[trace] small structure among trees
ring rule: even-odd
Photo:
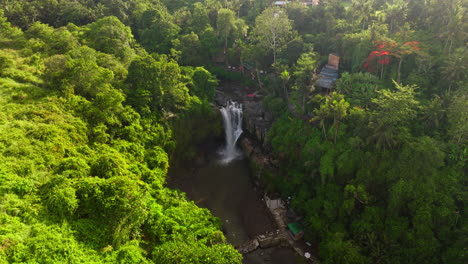
[[[321,70],[319,74],[319,78],[316,82],[315,84],[316,86],[326,90],[328,93],[333,89],[334,85],[334,84],[338,78],[339,61],[340,57],[335,54],[329,54],[328,62]]]
[[[288,224],[288,228],[290,232],[292,238],[296,241],[303,237],[304,235],[304,228],[302,224],[298,222],[293,222]]]
[[[298,2],[302,3],[307,6],[319,5],[319,0],[312,0],[310,1],[276,1],[272,4],[275,6],[285,6],[290,3],[293,2]]]

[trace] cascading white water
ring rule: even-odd
[[[241,152],[236,148],[236,143],[243,131],[242,128],[242,105],[232,101],[228,101],[226,106],[220,109],[223,119],[226,139],[226,143],[225,148],[221,151],[222,159],[222,163],[228,163],[233,160],[241,156]]]

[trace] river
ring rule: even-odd
[[[239,245],[259,235],[276,229],[275,224],[261,197],[261,193],[252,184],[247,159],[241,159],[235,160],[228,164],[221,164],[218,147],[223,143],[214,141],[200,148],[198,161],[188,166],[178,166],[170,169],[168,181],[169,187],[179,189],[186,193],[189,199],[193,200],[197,205],[208,209],[223,222],[223,230],[229,243]],[[254,252],[244,255],[244,264],[284,264],[301,263],[292,249],[288,248],[272,248],[270,249],[259,249]]]

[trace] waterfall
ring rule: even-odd
[[[226,106],[220,109],[223,119],[226,139],[226,143],[225,148],[221,151],[222,159],[222,163],[228,163],[233,160],[241,156],[241,152],[236,148],[236,143],[243,131],[242,128],[242,105],[232,101],[228,101]]]

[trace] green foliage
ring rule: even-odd
[[[208,100],[210,102],[214,100],[216,89],[218,83],[215,77],[208,71],[202,67],[198,67],[193,70],[192,76],[193,90],[193,94],[202,99]]]
[[[403,263],[413,258],[416,262],[436,263],[441,261],[440,252],[446,252],[456,264],[464,256],[457,240],[446,240],[456,237],[463,225],[459,222],[462,217],[459,213],[463,190],[460,186],[464,174],[459,169],[465,166],[447,157],[463,160],[460,148],[454,148],[450,155],[442,150],[447,147],[447,143],[428,136],[417,136],[420,130],[413,130],[421,102],[416,99],[413,87],[396,85],[396,90],[378,90],[368,109],[352,108],[344,119],[333,110],[346,100],[344,95],[332,94],[326,97],[318,96],[322,103],[315,111],[320,121],[318,128],[297,118],[284,116],[276,120],[269,132],[268,139],[280,160],[281,175],[270,179],[284,196],[292,196],[292,206],[304,216],[308,239],[320,240],[320,256],[326,263]],[[333,143],[321,139],[329,133],[320,133],[324,124],[327,131],[333,129],[336,117],[342,128]],[[378,135],[387,137],[400,144],[380,145],[374,130],[374,124],[380,124],[384,133]],[[453,98],[453,110],[463,100],[463,96]],[[443,245],[454,245],[459,250],[445,250]],[[452,111],[451,115],[461,116],[463,111]]]
[[[415,98],[415,86],[401,86],[395,82],[396,91],[384,90],[378,91],[378,97],[372,100],[372,102],[375,106],[375,110],[371,115],[369,125],[372,131],[372,135],[368,138],[377,145],[375,146],[381,149],[390,148],[396,145],[402,141],[406,135],[405,125],[408,125],[411,120],[415,118],[419,104],[419,103]]]
[[[181,28],[175,24],[171,15],[164,6],[159,5],[153,9],[146,10],[140,15],[136,17],[136,22],[133,26],[134,31],[138,37],[138,39],[143,47],[145,47],[150,52],[169,53],[171,48],[173,47],[172,41],[176,38]]]
[[[345,239],[343,233],[329,233],[324,242],[321,243],[321,248],[322,254],[325,260],[324,263],[335,263],[339,264],[352,263],[368,263],[368,260],[359,253],[359,248],[350,241]]]
[[[328,96],[325,96],[322,100],[323,102],[320,106],[320,108],[314,110],[315,117],[311,119],[311,122],[318,121],[322,129],[325,139],[327,139],[328,133],[333,129],[334,141],[336,144],[336,141],[342,119],[346,117],[348,114],[349,103],[345,100],[344,96],[333,91],[332,94]]]
[[[222,135],[222,122],[221,117],[217,111],[213,111],[213,108],[207,100],[201,101],[197,98],[193,98],[190,102],[186,112],[176,118],[171,124],[174,130],[174,138],[177,143],[171,157],[179,160],[177,161],[183,161],[184,159],[193,158],[196,154],[196,146],[200,144],[209,137]]]
[[[161,56],[158,60],[150,56],[136,58],[130,65],[126,82],[128,86],[127,92],[128,101],[138,112],[144,115],[152,114],[159,115],[164,111],[178,111],[182,110],[187,106],[189,99],[188,89],[182,81],[180,69],[178,64]]]
[[[72,50],[65,55],[55,55],[46,59],[44,63],[46,68],[44,77],[51,89],[60,91],[62,95],[69,96],[73,94],[81,95],[82,96],[89,100],[93,98],[100,92],[107,88],[112,80],[114,75],[112,71],[98,65],[97,60],[98,52],[86,46],[83,46]]]
[[[215,264],[232,263],[242,263],[240,253],[231,251],[225,244],[219,244],[209,247],[201,243],[186,242],[182,243],[168,242],[154,249],[153,254],[153,261],[156,263],[179,263],[183,264],[196,263],[206,264],[211,263]]]
[[[272,1],[97,0],[93,1],[18,0],[0,2],[0,263],[240,263],[241,255],[225,242],[218,220],[186,200],[184,196],[163,187],[169,163],[194,156],[196,146],[209,135],[221,133],[219,117],[210,105],[216,86],[214,77],[203,68],[180,68],[176,60],[182,65],[204,66],[221,79],[265,87],[264,105],[278,116],[267,137],[279,161],[279,176],[265,171],[270,185],[275,185],[280,194],[293,197],[292,205],[304,217],[307,237],[319,243],[320,257],[324,263],[466,263],[467,216],[465,211],[467,146],[466,112],[466,41],[466,7],[462,1],[380,1],[375,0],[325,1],[311,7],[292,2],[282,8],[271,6]],[[326,62],[327,53],[340,54],[340,78],[335,86],[338,93],[313,97],[316,66]],[[364,59],[379,43],[403,43],[390,62],[382,61],[375,73],[361,73]],[[243,79],[242,74],[211,65],[213,58],[222,56],[222,42],[229,65],[249,64],[255,70],[266,70],[269,74],[260,80]],[[410,50],[406,43],[417,43],[422,50]],[[390,77],[396,76],[398,84],[392,84]],[[292,105],[295,114],[287,114]]]
[[[294,68],[293,76],[294,76],[296,83],[297,90],[305,86],[306,87],[311,85],[312,77],[312,75],[316,68],[318,57],[317,59],[318,54],[314,52],[309,52],[307,53],[303,53],[299,59],[298,59]]]
[[[218,79],[222,80],[241,81],[243,77],[241,72],[235,72],[226,70],[224,67],[215,66],[209,69],[211,73],[217,77]]]
[[[50,213],[64,219],[72,216],[78,207],[78,200],[76,196],[76,191],[73,186],[73,183],[69,179],[61,177],[55,177],[47,183],[41,187],[41,192],[43,193],[43,197],[44,203]]]
[[[39,22],[35,22],[25,33],[26,37],[29,38],[27,45],[31,48],[33,52],[37,52],[44,53],[48,55],[63,54],[69,51],[78,46],[78,41],[69,31],[64,28],[55,29],[47,25],[43,24]]]
[[[180,36],[174,43],[175,49],[179,50],[181,53],[180,63],[183,65],[199,65],[202,60],[202,56],[201,43],[199,36],[193,32],[189,32],[191,33]]]
[[[223,9],[218,10],[217,20],[216,25],[218,33],[218,34],[225,42],[224,48],[226,49],[227,47],[227,40],[230,35],[235,29],[236,25],[235,24],[235,16],[234,12],[229,9],[227,9],[223,8]]]
[[[286,104],[282,98],[273,96],[272,95],[268,95],[267,97],[262,100],[262,103],[265,108],[269,111],[277,115],[281,115],[286,107]]]
[[[262,14],[257,17],[255,21],[255,27],[253,30],[253,34],[259,46],[272,52],[273,54],[273,63],[276,63],[276,57],[279,50],[281,48],[291,39],[292,32],[292,22],[288,18],[287,14],[279,7],[270,7],[263,11]]]
[[[348,100],[351,104],[365,108],[369,107],[373,99],[377,97],[377,91],[379,90],[379,86],[380,82],[377,77],[368,73],[354,73],[350,74],[345,72],[336,83],[336,90],[345,95]]]
[[[141,247],[139,241],[135,240],[133,240],[120,247],[117,251],[113,252],[111,260],[107,260],[110,262],[113,262],[121,264],[140,263],[151,263],[146,257],[146,253]]]
[[[29,234],[23,240],[17,241],[8,248],[7,251],[8,260],[12,262],[24,262],[47,263],[76,262],[98,263],[99,258],[95,251],[91,250],[85,248],[75,240],[70,229],[66,226],[61,227],[56,225],[52,225],[48,226],[43,224],[36,224],[27,229]]]
[[[88,40],[88,45],[98,51],[113,55],[121,59],[124,63],[128,62],[132,59],[134,52],[132,49],[134,42],[133,36],[129,27],[127,27],[115,17],[106,17],[88,25],[88,29],[86,32],[86,37]]]
[[[153,263],[151,250],[170,244],[196,253],[203,244],[201,259],[215,259],[217,263],[240,263],[241,255],[230,245],[226,244],[218,221],[208,210],[199,208],[185,197],[167,189],[164,184],[169,165],[168,151],[174,152],[174,143],[171,128],[180,129],[173,134],[188,133],[182,121],[194,118],[210,122],[194,137],[198,140],[212,132],[211,126],[222,123],[210,121],[216,115],[206,100],[213,99],[217,83],[213,76],[203,68],[197,68],[189,74],[181,71],[178,64],[164,56],[149,56],[142,50],[135,50],[135,41],[129,29],[115,17],[106,17],[84,27],[72,26],[56,29],[38,22],[31,25],[24,33],[14,29],[0,16],[2,35],[0,42],[0,193],[0,263]],[[81,1],[62,5],[83,6]],[[188,85],[193,89],[194,95],[189,95]],[[174,120],[181,120],[176,127]],[[201,101],[195,94],[206,99]]]
[[[449,125],[449,129],[447,133],[451,138],[451,140],[457,144],[461,144],[466,146],[468,139],[468,113],[466,110],[468,106],[467,93],[466,91],[461,91],[454,96],[450,105],[447,110],[448,119]]]

